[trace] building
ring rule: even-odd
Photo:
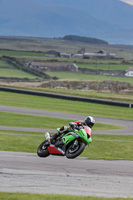
[[[59,57],[60,56],[60,52],[54,50],[50,50],[50,51],[45,52],[45,56],[48,57]]]
[[[95,53],[84,53],[83,56],[84,59],[99,58],[106,58],[111,59],[115,58],[115,54],[110,54],[103,50],[101,50]]]
[[[69,53],[60,53],[60,57],[65,58],[71,58],[71,54]]]
[[[29,62],[27,65],[31,68],[36,70],[43,71],[51,71],[49,72],[53,71],[54,72],[58,71],[62,72],[60,71],[65,72],[63,71],[72,72],[76,72],[78,71],[78,67],[77,65],[72,63],[69,63],[65,64],[67,63],[53,62]]]
[[[129,70],[126,71],[125,76],[128,77],[133,77],[133,67],[129,67]]]
[[[76,58],[83,58],[83,54],[75,54],[71,57]]]

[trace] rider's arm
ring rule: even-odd
[[[74,130],[77,126],[77,123],[73,122],[70,122],[69,124],[70,128]]]

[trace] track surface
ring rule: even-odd
[[[60,194],[77,195],[105,197],[133,197],[133,161],[119,161],[97,160],[90,160],[83,158],[79,158],[72,160],[70,160],[64,157],[59,157],[51,156],[47,158],[39,158],[36,154],[8,152],[0,152],[0,191],[17,192],[44,193]]]
[[[0,191],[17,192],[44,193],[58,194],[81,195],[86,196],[109,197],[133,197],[133,161],[93,160],[89,160],[85,158],[77,158],[73,160],[70,160],[64,157],[48,156],[50,157],[44,159],[40,158],[35,154],[12,152],[0,151]],[[68,118],[71,119],[84,119],[84,115],[67,114],[54,112],[20,108],[15,108],[3,106],[0,106],[0,111],[16,112],[48,116]],[[133,134],[133,125],[132,121],[118,120],[102,118],[95,117],[96,121],[98,122],[122,125],[126,127],[124,130],[110,131],[104,133],[106,134]],[[1,127],[1,129],[6,129],[11,130],[11,127]],[[94,133],[104,134],[102,130],[102,132],[95,131]],[[28,129],[29,131],[33,131],[34,130]],[[13,131],[15,128],[13,126]]]
[[[28,114],[38,115],[42,116],[46,116],[62,118],[70,119],[75,120],[81,119],[82,121],[87,116],[85,115],[74,114],[68,113],[58,112],[42,110],[38,110],[32,109],[22,108],[6,106],[0,106],[0,111],[12,112]],[[107,118],[99,117],[95,117],[96,122],[102,123],[106,123],[111,124],[125,126],[125,129],[104,131],[93,131],[93,133],[100,134],[107,134],[124,135],[133,135],[133,121],[129,120],[123,120]],[[0,129],[5,130],[3,129],[10,130],[19,130],[41,132],[47,131],[52,132],[56,130],[40,129],[31,129],[27,128],[9,127],[1,127],[0,125]]]

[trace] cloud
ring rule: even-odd
[[[128,4],[133,5],[133,0],[120,0]]]

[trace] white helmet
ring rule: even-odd
[[[91,116],[87,116],[85,119],[84,123],[91,128],[92,128],[95,122],[95,119]]]

